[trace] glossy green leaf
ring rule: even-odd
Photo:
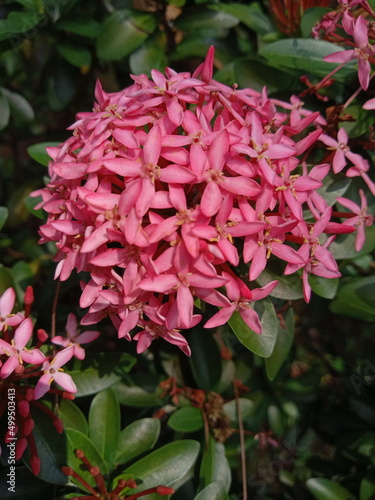
[[[143,73],[150,74],[151,70],[155,69],[163,72],[168,64],[168,59],[166,55],[166,36],[162,33],[158,33],[156,36],[152,36],[136,50],[130,55],[129,60],[130,69],[133,74],[141,74]]]
[[[89,38],[97,38],[99,35],[101,30],[101,26],[98,22],[91,18],[86,19],[84,18],[80,18],[78,19],[61,19],[56,23],[56,27],[59,29],[79,35]]]
[[[264,286],[274,280],[278,280],[278,284],[275,289],[271,292],[270,296],[280,299],[287,300],[296,300],[301,299],[303,295],[301,279],[294,275],[288,276],[282,275],[278,275],[267,269],[265,269],[256,280],[260,285],[260,286]]]
[[[120,433],[121,417],[120,410],[120,406],[115,393],[111,388],[106,388],[97,394],[92,401],[90,408],[88,421],[89,425],[89,436],[97,448],[103,458],[108,462],[112,463],[112,452],[117,446]]]
[[[87,435],[88,433],[88,424],[86,418],[81,410],[76,404],[71,401],[63,398],[58,407],[58,415],[64,424],[64,428],[72,428],[78,430]]]
[[[270,64],[276,67],[285,67],[305,71],[322,78],[339,65],[338,64],[325,62],[323,58],[331,53],[345,50],[341,47],[326,41],[298,38],[280,40],[265,46],[260,52],[262,56],[266,58]],[[355,75],[355,69],[353,65],[349,64],[342,68],[335,75],[335,79],[341,81]]]
[[[227,414],[230,419],[232,424],[236,424],[238,422],[237,405],[236,400],[231,400],[223,405],[223,411]],[[254,403],[250,400],[246,398],[239,398],[238,401],[242,419],[246,419],[252,412],[254,407]]]
[[[199,473],[200,482],[199,482],[202,492],[204,488],[212,483],[216,483],[228,494],[231,482],[231,471],[225,453],[225,448],[223,444],[215,441],[211,435],[204,450]]]
[[[114,446],[110,461],[115,464],[124,464],[132,460],[147,451],[150,451],[155,445],[158,439],[160,432],[160,423],[159,419],[147,418],[136,420],[121,431],[116,446]]]
[[[358,137],[366,133],[375,122],[375,115],[372,110],[365,110],[361,105],[353,104],[345,109],[345,113],[351,115],[356,121],[349,121],[342,123],[340,128],[344,128],[347,132],[350,138]]]
[[[331,9],[324,7],[313,7],[305,10],[301,19],[300,27],[303,38],[312,38],[312,31],[313,27],[317,24],[325,14],[331,11]]]
[[[338,179],[330,176],[326,176],[322,181],[323,185],[318,189],[318,193],[322,196],[328,205],[331,206],[335,204],[337,198],[344,195],[348,189],[351,183],[351,178],[340,178]]]
[[[9,102],[6,96],[2,94],[1,89],[0,92],[0,130],[4,129],[8,124],[9,123],[10,113],[10,109]]]
[[[97,466],[103,475],[107,475],[109,471],[106,462],[93,442],[83,433],[75,429],[67,428],[65,431],[67,442],[67,465],[77,472],[80,476],[84,478],[86,482],[92,486],[96,486],[94,478],[82,465],[82,461],[76,457],[75,452],[77,450],[83,450],[87,459],[88,459],[92,466]],[[70,479],[82,489],[86,489],[81,484],[73,478]]]
[[[370,321],[375,320],[375,294],[374,296],[375,279],[374,275],[369,277],[361,278],[356,280],[341,287],[338,292],[337,297],[331,304],[331,310],[336,313],[339,314],[347,315]]]
[[[30,104],[24,97],[17,93],[1,88],[2,94],[7,98],[9,105],[11,117],[14,119],[17,125],[26,123],[32,121],[35,117],[34,112]]]
[[[34,420],[34,424],[33,435],[38,453],[41,463],[40,473],[37,478],[50,483],[57,484],[64,484],[68,482],[68,478],[61,470],[62,466],[67,465],[66,461],[67,453],[67,444],[66,433],[58,434],[49,415],[39,408],[32,406],[31,414]],[[23,457],[26,464],[30,469],[30,451],[28,447]]]
[[[49,163],[52,159],[48,154],[46,150],[47,147],[56,147],[61,143],[55,142],[42,142],[44,143],[39,143],[28,147],[27,150],[28,153],[35,161],[44,166],[48,166]]]
[[[183,440],[170,443],[149,454],[126,469],[126,474],[132,474],[139,484],[139,486],[131,492],[137,493],[145,489],[155,487],[162,484],[169,487],[176,489],[186,481],[192,474],[194,465],[199,453],[200,445],[197,441],[189,440]]]
[[[306,481],[306,485],[309,491],[313,496],[317,500],[355,500],[355,496],[351,494],[351,492],[342,486],[335,482],[329,479],[320,477],[318,478],[312,478]]]
[[[202,9],[191,9],[185,12],[175,20],[175,24],[178,29],[188,32],[200,30],[205,30],[214,29],[212,30],[230,28],[235,26],[239,23],[239,19],[231,14],[225,12]],[[210,6],[214,8],[216,6]]]
[[[199,387],[204,390],[211,390],[220,379],[221,373],[221,358],[219,349],[216,342],[211,334],[208,332],[203,335],[200,330],[198,331],[193,331],[189,336],[189,343],[192,353],[189,361],[195,379]]]
[[[241,59],[234,62],[235,80],[241,88],[251,88],[258,91],[262,91],[263,87],[266,85],[269,92],[273,92],[290,89],[292,87],[298,86],[298,78],[281,70],[268,66],[254,59]]]
[[[85,396],[96,393],[110,386],[121,379],[123,375],[131,370],[135,363],[135,358],[127,353],[87,353],[83,361],[76,360],[72,369],[65,371],[71,375],[77,387],[78,391],[76,397]]]
[[[38,25],[43,18],[43,15],[36,12],[24,12],[11,11],[7,18],[7,26],[10,33],[22,33],[29,32]]]
[[[151,406],[153,407],[162,406],[163,403],[160,397],[163,391],[159,384],[162,380],[162,378],[150,373],[143,374],[135,374],[126,378],[126,381],[117,382],[113,387],[114,392],[115,391],[120,403],[128,406],[143,407]]]
[[[273,350],[277,337],[278,323],[275,311],[271,302],[268,298],[261,301],[255,302],[254,309],[258,314],[262,327],[262,333],[258,334],[251,330],[249,326],[244,322],[239,313],[236,311],[228,322],[234,333],[240,342],[252,352],[262,357],[269,357]]]
[[[204,423],[202,413],[200,409],[192,406],[186,406],[178,409],[171,415],[168,421],[168,426],[176,431],[183,432],[192,432],[197,431],[203,428]]]
[[[80,68],[84,67],[88,67],[91,65],[92,59],[91,53],[89,49],[83,46],[71,43],[65,42],[57,45],[57,50],[61,56],[71,64]]]
[[[8,208],[6,207],[1,206],[0,209],[0,230],[2,229],[8,217]]]
[[[322,277],[315,275],[309,274],[308,280],[313,292],[322,297],[328,299],[333,299],[336,295],[339,284],[339,279],[337,278],[331,279]]]
[[[42,220],[46,220],[46,212],[41,208],[36,210],[34,207],[42,201],[42,197],[41,196],[35,197],[27,196],[24,200],[24,204],[27,209],[33,216],[37,217]]]
[[[294,314],[293,309],[288,309],[288,310],[284,318],[284,324],[285,328],[279,323],[277,336],[275,345],[272,353],[269,357],[265,359],[265,363],[267,376],[271,382],[275,378],[288,355],[294,338]]]
[[[105,61],[115,61],[124,58],[140,46],[149,36],[155,29],[157,25],[157,21],[154,15],[144,12],[128,10],[121,10],[114,13],[105,21],[97,41],[97,49],[99,58]]]
[[[345,235],[338,235],[329,248],[330,251],[336,260],[347,259],[352,259],[369,253],[373,251],[375,247],[375,226],[365,227],[366,242],[362,248],[358,253],[355,249],[355,245],[356,233],[353,233]]]
[[[232,3],[226,4],[223,3],[215,5],[210,5],[209,8],[213,10],[227,13],[235,17],[257,33],[263,35],[274,31],[275,29],[268,16],[264,14],[258,5],[254,4],[247,5],[239,3]]]
[[[196,496],[194,500],[227,500],[228,498],[227,492],[225,491],[220,483],[214,482],[207,486]]]

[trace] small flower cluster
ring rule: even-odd
[[[98,82],[95,93],[97,101],[92,112],[79,113],[71,129],[74,135],[60,146],[47,148],[52,160],[49,166],[50,181],[46,187],[33,193],[42,197],[41,207],[48,213],[48,222],[40,227],[41,242],[54,241],[58,247],[56,277],[65,281],[73,270],[90,272],[90,281],[82,284],[81,307],[90,307],[81,324],[90,325],[109,315],[121,338],[136,340],[139,354],[159,336],[190,354],[189,345],[179,330],[196,326],[202,319],[193,302],[198,299],[221,309],[204,326],[208,328],[224,324],[236,310],[253,331],[261,334],[262,328],[257,314],[253,308],[254,302],[269,295],[278,283],[273,281],[262,288],[251,290],[237,272],[240,262],[249,265],[248,281],[254,281],[266,267],[271,254],[287,263],[284,274],[302,273],[305,300],[310,300],[309,274],[331,278],[340,277],[337,263],[328,249],[336,234],[355,231],[354,225],[334,222],[332,209],[318,191],[328,174],[340,172],[348,160],[352,164],[347,175],[366,175],[369,165],[363,158],[350,152],[344,131],[337,142],[324,133],[325,120],[319,113],[307,110],[295,95],[289,103],[269,98],[265,89],[260,93],[251,89],[231,88],[212,79],[214,51],[212,46],[205,60],[192,75],[167,68],[165,75],[153,69],[151,80],[145,75],[133,76],[134,84],[120,92],[107,94]],[[319,141],[336,150],[333,163],[331,157]],[[368,224],[371,220],[361,215],[359,223]],[[362,230],[357,247],[364,243]]]
[[[15,458],[19,459],[29,444],[31,452],[30,464],[35,475],[39,473],[40,464],[33,434],[34,422],[30,410],[30,405],[36,406],[46,413],[52,420],[57,431],[62,433],[62,423],[48,407],[38,401],[42,397],[48,392],[57,394],[70,399],[77,389],[70,375],[63,372],[63,366],[74,356],[82,360],[85,353],[79,343],[89,342],[98,337],[99,332],[85,332],[80,335],[77,334],[77,321],[73,314],[69,315],[66,329],[67,337],[56,336],[50,339],[52,343],[65,347],[56,354],[46,343],[49,338],[48,334],[42,328],[36,331],[37,342],[35,346],[31,346],[34,328],[32,320],[29,316],[33,297],[33,288],[27,287],[25,295],[25,312],[12,313],[15,303],[16,296],[13,288],[8,288],[0,298],[0,393],[0,417],[6,412],[8,391],[11,390],[15,400],[15,428],[5,434],[5,444],[16,439],[16,449]],[[51,387],[53,380],[65,390],[63,391]],[[37,378],[37,383],[32,381]]]

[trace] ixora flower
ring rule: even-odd
[[[74,346],[69,346],[56,354],[56,355],[51,361],[47,360],[43,363],[42,369],[44,373],[39,380],[34,391],[34,399],[38,399],[40,398],[49,391],[51,383],[55,381],[68,392],[73,393],[77,392],[77,389],[70,375],[63,372],[62,366],[66,364],[71,359],[74,354]]]
[[[369,167],[348,152],[345,137],[335,141],[322,134],[325,121],[318,113],[304,109],[302,102],[294,96],[289,104],[269,98],[266,91],[231,88],[212,79],[214,50],[211,46],[205,60],[192,75],[166,68],[165,75],[152,70],[150,80],[146,75],[132,76],[134,83],[120,92],[107,94],[98,82],[95,90],[96,102],[92,112],[79,113],[71,128],[73,135],[64,144],[46,149],[53,160],[49,164],[50,181],[46,187],[33,193],[43,199],[37,206],[48,212],[48,220],[40,229],[41,242],[54,241],[58,247],[56,277],[65,281],[73,270],[89,272],[90,279],[82,285],[81,306],[89,308],[81,323],[89,326],[108,316],[118,330],[118,337],[137,341],[137,352],[144,352],[157,337],[172,343],[189,356],[191,350],[181,332],[198,324],[204,317],[195,305],[198,299],[220,309],[204,326],[212,327],[222,324],[237,310],[246,324],[260,335],[262,327],[252,303],[269,295],[278,283],[274,281],[259,289],[251,285],[272,259],[286,261],[286,273],[300,272],[307,291],[309,272],[335,278],[340,274],[327,246],[334,234],[321,246],[317,237],[323,232],[353,232],[357,226],[330,222],[331,211],[323,197],[317,192],[326,176],[344,168],[345,154],[363,172]],[[82,356],[77,343],[95,338],[92,331],[77,336],[75,320],[70,317],[66,338],[53,338],[54,342],[66,348],[42,368],[46,370],[36,391],[40,397],[52,379],[72,391],[71,382],[58,371],[67,352]],[[336,149],[335,162],[314,166],[314,150],[321,146],[321,136],[324,143]],[[238,266],[249,266],[248,280],[238,277]]]

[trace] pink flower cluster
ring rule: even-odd
[[[62,368],[73,356],[83,360],[85,353],[79,343],[86,343],[94,340],[99,336],[99,332],[84,332],[78,336],[77,329],[77,323],[74,314],[69,315],[66,329],[67,337],[56,336],[52,338],[50,342],[65,347],[54,355],[47,345],[48,335],[44,330],[40,329],[36,332],[38,341],[35,346],[31,346],[34,326],[29,314],[31,305],[33,301],[33,290],[28,286],[25,295],[25,312],[12,313],[15,303],[16,296],[13,288],[6,289],[0,299],[0,418],[7,408],[7,401],[12,398],[14,413],[15,428],[9,429],[5,437],[5,444],[17,438],[15,457],[19,460],[29,443],[31,451],[31,464],[34,474],[38,475],[40,464],[33,435],[34,421],[30,412],[30,405],[36,405],[51,417],[57,430],[62,433],[62,424],[55,414],[44,405],[36,401],[49,392],[59,393],[66,397],[78,391],[70,375],[64,372]],[[54,381],[65,390],[63,391],[52,388],[51,385]],[[32,382],[34,378],[38,378],[36,385]]]
[[[167,68],[165,75],[153,69],[151,80],[145,75],[133,76],[134,84],[118,93],[106,94],[98,82],[95,93],[97,102],[92,112],[78,113],[76,122],[70,127],[74,135],[59,147],[48,147],[50,180],[47,187],[33,193],[42,197],[41,207],[48,213],[48,222],[40,227],[41,242],[54,241],[58,247],[56,277],[65,281],[73,270],[90,272],[90,281],[82,283],[81,308],[90,307],[81,324],[94,324],[108,315],[118,330],[119,337],[129,340],[135,328],[138,352],[142,352],[159,336],[190,354],[188,343],[179,330],[188,329],[200,322],[202,317],[195,305],[196,298],[221,309],[204,325],[208,328],[222,324],[237,310],[248,325],[257,333],[261,333],[261,324],[253,308],[254,302],[270,294],[278,282],[273,282],[262,288],[251,290],[236,271],[240,263],[246,263],[249,269],[248,280],[253,282],[266,267],[271,254],[287,263],[285,273],[302,272],[305,300],[310,298],[309,273],[330,278],[340,277],[336,261],[328,250],[335,234],[354,231],[354,226],[331,221],[332,209],[317,191],[328,173],[340,171],[345,160],[339,151],[334,167],[329,162],[312,166],[315,148],[321,146],[320,139],[331,145],[327,136],[322,136],[325,121],[319,114],[305,109],[297,97],[286,103],[269,98],[266,91],[231,88],[212,79],[214,50],[211,46],[205,61],[192,75]],[[356,157],[345,154],[348,160],[353,162]],[[354,168],[362,168],[358,159]]]

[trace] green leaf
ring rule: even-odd
[[[331,279],[322,277],[315,275],[309,274],[308,280],[313,292],[322,297],[328,299],[333,299],[336,295],[339,284],[339,279],[337,278]]]
[[[172,414],[168,421],[168,426],[176,431],[183,432],[192,432],[200,430],[204,425],[202,413],[200,409],[192,406],[186,406],[178,409]]]
[[[238,422],[237,405],[236,400],[231,400],[223,405],[223,411],[227,414],[231,421],[231,422],[236,424]],[[239,398],[238,401],[242,419],[246,419],[252,412],[254,408],[254,403],[250,399],[244,398]]]
[[[331,11],[331,9],[324,7],[313,7],[308,9],[304,12],[301,20],[300,27],[302,34],[303,38],[310,38],[312,34],[312,30],[315,25],[320,21],[325,14]]]
[[[46,150],[47,147],[56,147],[61,143],[57,142],[42,142],[44,143],[39,143],[28,147],[27,150],[28,153],[35,161],[44,166],[48,166],[49,162],[53,160],[51,158],[48,154]]]
[[[278,323],[273,305],[270,300],[267,298],[263,300],[255,302],[254,309],[258,314],[262,327],[262,333],[258,334],[251,330],[249,326],[244,322],[239,313],[236,310],[228,322],[231,328],[238,339],[243,345],[252,352],[262,357],[269,357],[273,350],[276,340],[278,328]]]
[[[353,233],[345,235],[338,235],[337,237],[329,247],[330,251],[336,260],[347,259],[352,259],[369,253],[373,251],[375,247],[375,226],[365,227],[365,232],[366,240],[364,245],[358,253],[355,249],[355,245],[356,233]]]
[[[85,67],[90,67],[92,60],[92,56],[90,50],[84,46],[66,42],[57,45],[57,50],[60,55],[71,64],[75,66],[80,68]]]
[[[286,418],[284,414],[277,405],[269,405],[267,409],[267,415],[269,424],[272,431],[277,435],[281,435],[284,433],[286,424]]]
[[[233,16],[257,33],[263,35],[276,31],[268,16],[265,15],[259,8],[259,4],[246,5],[238,3],[231,3],[229,4],[220,4],[207,6],[213,10],[227,13]]]
[[[256,280],[260,286],[264,286],[274,280],[278,280],[278,284],[275,289],[271,292],[270,296],[280,299],[287,300],[297,300],[303,298],[303,293],[302,288],[301,279],[296,276],[292,276],[278,275],[267,269],[265,269]]]
[[[2,229],[8,217],[8,211],[7,207],[0,206],[0,230]]]
[[[345,122],[340,124],[340,128],[344,128],[347,132],[350,138],[358,137],[366,133],[375,122],[375,117],[373,111],[369,111],[365,110],[362,106],[357,103],[349,106],[345,109],[345,113],[347,113],[352,116],[356,120],[353,122]]]
[[[88,424],[86,419],[83,413],[78,406],[69,400],[63,399],[60,404],[58,408],[58,415],[64,424],[64,428],[72,428],[78,430],[87,435],[88,433]]]
[[[213,30],[231,28],[237,25],[239,22],[238,18],[228,13],[198,8],[185,10],[182,15],[177,18],[175,22],[177,29],[188,32],[192,32],[206,30]],[[209,7],[215,8],[215,6],[211,6]]]
[[[320,500],[355,500],[355,498],[350,491],[345,488],[337,483],[329,479],[320,477],[318,478],[312,478],[307,480],[306,484],[308,489],[315,499]]]
[[[86,482],[92,486],[96,486],[94,478],[86,468],[82,466],[82,461],[76,457],[75,452],[77,450],[83,450],[86,457],[92,466],[97,466],[103,475],[107,475],[109,473],[107,464],[93,442],[83,433],[78,430],[70,428],[66,428],[65,432],[67,440],[67,465],[80,475]],[[78,481],[73,478],[70,479],[82,489],[87,490]]]
[[[252,88],[256,90],[261,91],[265,85],[270,92],[274,92],[294,88],[298,85],[298,78],[294,75],[289,74],[279,69],[273,68],[255,59],[241,59],[234,62],[235,80],[241,88]]]
[[[219,349],[213,337],[213,335],[208,332],[203,335],[201,331],[193,331],[189,336],[189,343],[192,353],[189,362],[195,379],[199,387],[204,390],[211,390],[220,379],[221,375],[221,358]]]
[[[31,406],[31,414],[34,420],[33,436],[35,440],[35,443],[41,463],[40,474],[37,476],[44,481],[55,484],[64,484],[68,482],[67,476],[61,471],[61,467],[66,464],[67,443],[66,434],[58,434],[49,415],[39,408]],[[26,465],[30,468],[30,451],[28,446],[23,456]]]
[[[292,38],[294,39],[285,39],[277,41],[266,46],[260,50],[260,54],[267,59],[275,67],[283,66],[308,72],[318,77],[323,77],[339,65],[335,63],[330,63],[323,61],[324,57],[332,53],[344,50],[342,47],[326,41],[319,40]],[[354,65],[350,64],[342,68],[335,75],[335,79],[341,81],[348,79],[351,75],[355,75]]]
[[[9,104],[10,112],[12,117],[15,121],[17,125],[24,124],[31,121],[35,119],[34,111],[29,103],[24,97],[17,93],[12,92],[4,88],[1,88],[2,93],[7,99]]]
[[[10,109],[9,102],[6,96],[2,93],[0,88],[0,130],[4,129],[8,124],[9,123],[10,113]]]
[[[7,288],[14,287],[14,282],[11,270],[7,268],[0,264],[0,294],[3,294]]]
[[[163,391],[159,384],[163,380],[151,373],[145,373],[126,377],[126,382],[117,382],[113,387],[113,389],[116,393],[120,403],[129,406],[142,407],[146,407],[150,406],[154,407],[158,406],[162,406],[163,403],[160,397]]]
[[[23,33],[27,32],[31,30],[40,23],[43,18],[43,15],[36,12],[24,12],[11,11],[7,18],[7,26],[10,33]]]
[[[204,489],[207,486],[214,482],[220,485],[223,491],[228,492],[231,484],[231,471],[225,453],[225,446],[221,443],[215,441],[211,435],[205,449],[204,450],[199,473],[200,481],[200,488]]]
[[[336,298],[330,305],[331,310],[337,314],[341,314],[356,317],[363,320],[371,321],[375,320],[375,297],[374,299],[375,276],[369,276],[371,277],[361,278],[343,286],[339,290]]]
[[[149,454],[126,469],[126,474],[132,474],[136,480],[141,481],[141,483],[136,489],[132,490],[134,494],[146,489],[158,486],[162,484],[169,487],[176,489],[184,483],[193,474],[193,468],[199,453],[200,446],[197,441],[189,440],[183,440],[170,443]]]
[[[121,431],[117,445],[113,448],[113,452],[111,458],[112,463],[117,465],[127,463],[143,453],[152,449],[155,445],[158,439],[160,432],[160,422],[158,419],[148,418],[143,418],[133,422]]]
[[[352,180],[348,178],[341,178],[337,179],[338,176],[334,177],[328,176],[323,179],[323,185],[319,188],[317,192],[321,195],[329,206],[335,205],[337,197],[343,196],[348,189]]]
[[[223,488],[221,484],[216,482],[213,482],[207,486],[196,496],[194,500],[227,500],[228,496],[226,492]]]
[[[56,24],[56,28],[89,38],[97,38],[99,35],[101,30],[101,26],[98,22],[91,18],[86,19],[81,17],[78,19],[69,19],[59,20]]]
[[[133,74],[141,74],[143,73],[150,74],[151,70],[155,69],[163,72],[168,64],[168,59],[166,55],[166,38],[163,33],[159,33],[155,36],[152,36],[136,50],[130,55],[129,61],[130,69]]]
[[[293,342],[294,332],[294,314],[293,309],[288,309],[284,319],[285,328],[283,328],[280,323],[278,327],[278,332],[275,345],[272,354],[267,358],[265,360],[266,371],[268,379],[272,381],[275,378],[288,355]]]
[[[120,410],[120,406],[115,393],[111,388],[106,388],[97,394],[94,398],[91,404],[89,414],[89,436],[98,449],[101,455],[107,462],[112,463],[112,452],[117,446],[120,433],[121,417]]]
[[[157,25],[157,21],[154,15],[138,11],[126,10],[122,10],[114,13],[105,21],[97,41],[97,49],[99,58],[105,61],[115,61],[123,58],[130,54],[144,42],[155,29]]]
[[[45,220],[46,218],[46,212],[41,208],[36,210],[34,207],[43,200],[41,196],[35,197],[33,197],[29,196],[24,199],[24,204],[29,212],[34,216],[40,218],[38,219]]]
[[[360,484],[360,500],[371,500],[375,495],[375,476],[374,472],[370,472],[363,478]]]
[[[75,364],[71,370],[66,370],[72,377],[77,387],[78,391],[75,397],[81,397],[96,393],[106,388],[119,381],[125,373],[129,372],[134,365],[136,361],[134,357],[127,353],[86,353],[84,361],[75,360]]]

